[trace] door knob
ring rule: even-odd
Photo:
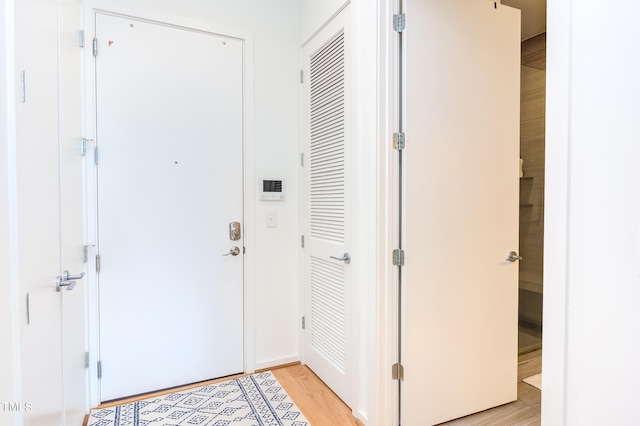
[[[235,246],[234,247],[230,249],[229,253],[224,254],[221,256],[230,256],[228,255],[237,256],[240,252],[240,251],[239,247]]]
[[[345,264],[349,264],[351,259],[350,255],[349,253],[345,253],[344,252],[343,257],[340,257],[330,256],[331,259],[339,260],[340,261],[344,261]]]
[[[506,260],[510,262],[514,262],[517,260],[521,260],[523,259],[521,255],[520,257],[516,251],[510,251],[506,259]]]

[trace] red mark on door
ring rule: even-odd
[[[114,42],[115,41],[109,40],[108,43],[109,48]]]

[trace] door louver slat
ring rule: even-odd
[[[346,345],[345,314],[345,305],[344,270],[342,266],[326,260],[312,257],[311,262],[311,308],[313,321],[311,323],[311,344],[330,362],[340,371],[344,373],[346,362],[345,349]]]
[[[310,101],[311,105],[310,164],[310,231],[312,237],[340,243],[344,243],[344,151],[345,128],[344,117],[344,34],[340,34],[311,58],[310,82],[311,92]],[[329,216],[320,213],[328,210],[333,213]]]

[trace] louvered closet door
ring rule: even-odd
[[[305,137],[304,141],[305,165],[305,246],[304,250],[305,276],[305,363],[339,396],[348,404],[350,395],[349,336],[349,278],[351,264],[330,257],[340,257],[349,252],[349,217],[348,190],[345,177],[348,171],[348,135],[346,127],[347,101],[345,86],[346,81],[345,38],[344,23],[346,10],[340,15],[304,48]]]

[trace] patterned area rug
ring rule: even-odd
[[[113,407],[91,410],[88,426],[176,426],[180,425],[221,426],[233,425],[246,426],[309,426],[308,422],[270,371],[231,380]]]

